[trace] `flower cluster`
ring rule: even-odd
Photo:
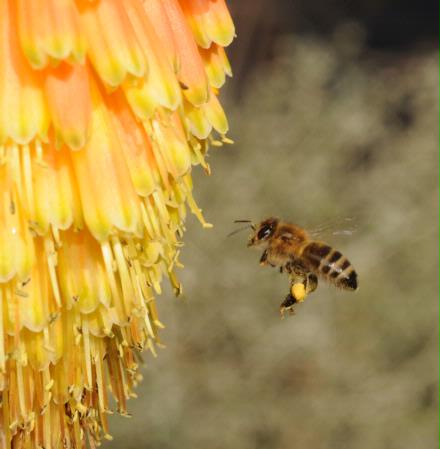
[[[191,166],[199,164],[210,172],[204,158],[209,146],[226,143],[227,121],[218,99],[218,91],[231,71],[224,49],[234,37],[234,26],[223,0],[0,0],[0,447],[5,448],[82,448],[86,440],[93,448],[103,438],[110,438],[106,414],[112,412],[108,393],[114,397],[118,413],[127,414],[126,402],[140,378],[138,366],[142,349],[155,353],[160,326],[154,295],[160,293],[162,277],[168,277],[177,293],[181,289],[175,274],[187,205],[207,227],[192,195]]]

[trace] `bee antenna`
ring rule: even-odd
[[[234,220],[234,223],[252,223],[252,221],[250,220]]]
[[[226,236],[229,237],[238,233],[246,229],[250,228],[255,229],[255,227],[253,225],[249,224],[245,226],[233,231]]]

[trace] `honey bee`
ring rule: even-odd
[[[312,239],[308,232],[296,224],[284,222],[276,218],[272,217],[264,220],[257,226],[250,224],[253,232],[248,241],[248,247],[256,247],[264,250],[260,259],[260,265],[268,265],[279,268],[281,272],[288,272],[290,279],[290,292],[280,306],[281,315],[288,310],[294,314],[294,304],[304,301],[308,294],[312,293],[318,287],[318,278],[325,280],[344,290],[356,290],[358,286],[357,274],[354,268],[347,258],[340,252],[324,242]],[[250,223],[247,219],[239,221]]]

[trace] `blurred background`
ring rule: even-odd
[[[164,348],[157,359],[147,355],[138,399],[129,402],[133,418],[113,417],[113,448],[178,449],[196,448],[265,449],[372,449],[435,448],[438,443],[438,131],[438,2],[377,0],[282,1],[244,0],[229,2],[239,35],[229,51],[235,73],[223,96],[235,145],[210,150],[211,177],[207,177],[199,167],[194,170],[195,195],[207,219],[216,226],[205,232],[193,217],[189,217],[182,256],[184,295],[176,300],[168,287],[157,302],[166,328],[162,333]],[[351,236],[327,234],[324,238],[350,258],[360,277],[360,290],[349,294],[323,284],[298,308],[296,315],[280,321],[278,309],[288,290],[288,279],[273,269],[259,267],[259,252],[246,249],[247,230],[228,238],[236,219],[251,219],[257,222],[272,214],[310,228],[330,224],[334,231],[344,231],[343,218],[350,217],[356,229]]]

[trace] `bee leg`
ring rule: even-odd
[[[264,251],[260,259],[260,265],[265,265],[269,262],[267,262],[268,253],[267,255],[267,250],[264,250]]]
[[[307,294],[311,293],[316,290],[316,289],[318,285],[318,280],[317,276],[313,273],[308,273],[305,282],[305,288],[307,292]]]
[[[289,311],[290,314],[293,315],[295,314],[294,305],[298,301],[290,294],[288,294],[285,299],[280,305],[280,310],[281,318],[284,318],[284,315],[285,311]]]
[[[287,273],[292,274],[292,264],[289,262],[288,261],[285,265],[280,267],[280,271],[282,274],[285,270],[286,272]]]
[[[275,267],[277,266],[268,261],[268,253],[267,248],[263,253],[260,259],[260,264],[261,266],[270,265],[271,267]]]

